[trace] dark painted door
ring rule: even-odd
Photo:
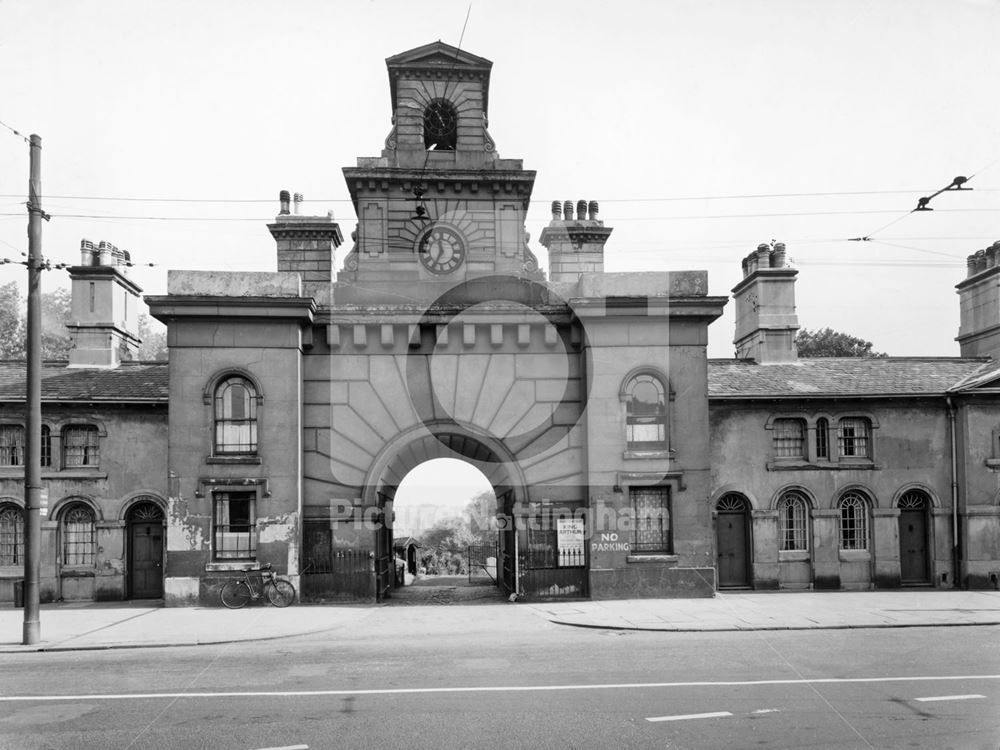
[[[129,548],[130,552],[129,571],[129,588],[131,599],[161,598],[163,594],[163,578],[162,574],[163,554],[163,524],[159,521],[133,523],[129,524]]]
[[[901,582],[906,583],[928,583],[927,527],[926,510],[909,510],[905,509],[900,511],[899,525],[900,560],[901,566]]]
[[[747,535],[747,519],[745,513],[719,512],[717,519],[717,539],[719,587],[749,586],[749,573]]]

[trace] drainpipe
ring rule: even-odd
[[[951,458],[951,492],[952,514],[953,564],[953,588],[960,588],[960,559],[958,511],[958,473],[956,423],[956,411],[950,395],[946,395],[947,410],[949,423]]]

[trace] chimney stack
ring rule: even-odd
[[[320,304],[331,304],[333,255],[335,251],[343,242],[343,236],[331,210],[326,216],[306,216],[299,213],[303,198],[301,193],[294,193],[294,214],[289,211],[290,192],[283,189],[280,193],[280,211],[273,224],[267,225],[277,244],[277,271],[282,272],[295,272],[301,275],[304,293],[313,297]]]
[[[742,260],[744,278],[732,291],[736,306],[736,327],[734,341],[737,358],[750,359],[760,363],[791,362],[797,359],[795,337],[799,327],[795,308],[794,285],[798,271],[786,265],[786,248],[784,243],[763,244]]]
[[[553,282],[577,282],[583,273],[602,273],[604,269],[604,247],[613,229],[598,219],[598,202],[594,201],[579,200],[576,204],[576,216],[574,220],[574,202],[568,199],[560,205],[560,201],[552,201],[552,218],[549,225],[543,229],[539,241],[547,249],[549,258],[549,280]]]
[[[71,322],[67,323],[72,343],[69,358],[69,367],[112,368],[135,358],[140,342],[138,331],[139,297],[142,291],[127,275],[130,254],[107,241],[96,243],[82,238],[80,248],[80,265],[68,268],[71,281]]]
[[[967,278],[956,286],[960,301],[960,329],[956,339],[960,345],[960,354],[964,357],[991,357],[995,360],[1000,359],[1000,262],[1000,239],[988,247],[967,256]]]

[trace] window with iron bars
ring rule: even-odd
[[[15,566],[24,564],[24,525],[23,512],[19,507],[12,505],[2,505],[0,509],[0,566]]]
[[[780,499],[777,506],[779,517],[779,534],[780,544],[779,549],[783,551],[803,551],[808,549],[807,519],[808,515],[808,503],[804,497],[796,492],[787,492]]]
[[[631,551],[638,553],[650,553],[673,554],[671,527],[670,494],[668,487],[643,487],[629,489],[630,500],[633,516],[633,524],[631,544]]]
[[[214,560],[255,560],[257,539],[255,512],[256,493],[251,491],[223,491],[214,493]]]
[[[773,441],[776,458],[802,458],[805,454],[805,429],[804,420],[791,418],[774,419],[773,428]]]
[[[844,495],[839,501],[840,515],[840,548],[844,550],[866,550],[868,546],[868,505],[866,499],[858,493],[852,492]]]
[[[99,448],[99,432],[97,427],[93,425],[69,425],[63,429],[62,438],[62,467],[97,467],[100,461]]]
[[[87,506],[81,503],[76,503],[67,508],[62,517],[62,534],[63,566],[94,566],[96,557],[96,539],[95,518],[92,510]]]
[[[840,457],[853,457],[870,458],[870,422],[865,418],[851,417],[840,419],[838,425],[838,444]]]

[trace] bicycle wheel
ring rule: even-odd
[[[221,600],[224,606],[231,609],[235,609],[242,608],[251,597],[251,592],[249,587],[245,581],[236,579],[225,582],[220,592]]]
[[[286,607],[294,601],[296,593],[294,586],[289,581],[278,579],[270,582],[267,588],[267,596],[272,605],[279,607]]]

